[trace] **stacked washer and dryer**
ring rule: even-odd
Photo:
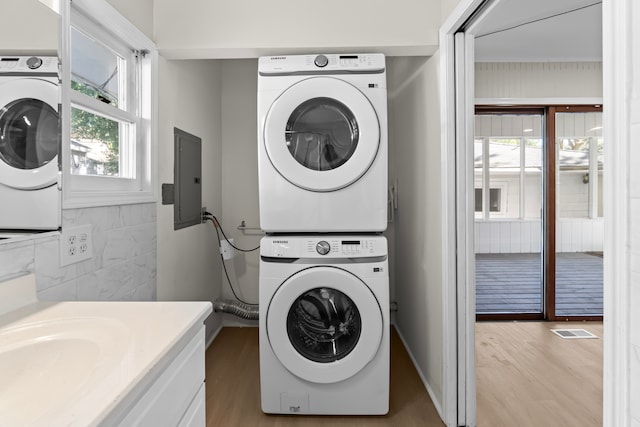
[[[385,57],[381,54],[355,55],[306,55],[263,57],[258,60],[258,140],[260,225],[267,234],[261,241],[259,290],[260,368],[262,410],[266,413],[354,415],[382,415],[389,411],[389,283],[386,239],[381,234],[387,227],[387,99]]]

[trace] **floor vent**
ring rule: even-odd
[[[565,339],[581,339],[598,338],[598,337],[587,331],[583,329],[552,329],[551,331],[557,335]]]

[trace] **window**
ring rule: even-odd
[[[502,211],[501,193],[502,189],[498,188],[491,188],[489,196],[489,212],[494,212],[498,213]],[[482,204],[483,200],[482,189],[477,187],[475,190],[475,212],[483,212]]]
[[[153,144],[155,132],[155,94],[153,90],[157,55],[154,44],[103,0],[74,0],[68,6],[68,34],[68,51],[63,50],[63,142],[62,162],[63,178],[63,208],[146,202],[155,201],[155,148]]]
[[[481,111],[476,114],[475,121],[474,156],[475,206],[475,219],[528,219],[539,218],[541,208],[542,164],[541,160],[543,123],[542,114],[527,110],[513,113]],[[490,188],[489,194],[484,194],[482,189]]]

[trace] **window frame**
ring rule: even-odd
[[[104,0],[75,0],[63,2],[61,13],[62,26],[61,47],[61,155],[62,209],[153,202],[157,201],[157,148],[157,74],[158,54],[155,44]],[[133,178],[96,176],[92,175],[72,175],[71,170],[71,106],[84,110],[131,123],[135,126],[135,145]],[[132,53],[126,58],[128,62],[126,79],[131,83],[126,86],[126,108],[109,106],[71,89],[71,26],[118,53],[122,52],[121,46],[125,46]]]

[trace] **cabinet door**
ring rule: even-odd
[[[206,425],[206,411],[205,388],[204,382],[203,383],[180,423],[178,427],[202,427]]]
[[[204,341],[205,333],[204,326],[178,354],[151,384],[147,390],[134,405],[130,412],[120,424],[121,427],[139,426],[141,427],[178,426],[197,394],[204,384],[205,370],[205,345]]]

